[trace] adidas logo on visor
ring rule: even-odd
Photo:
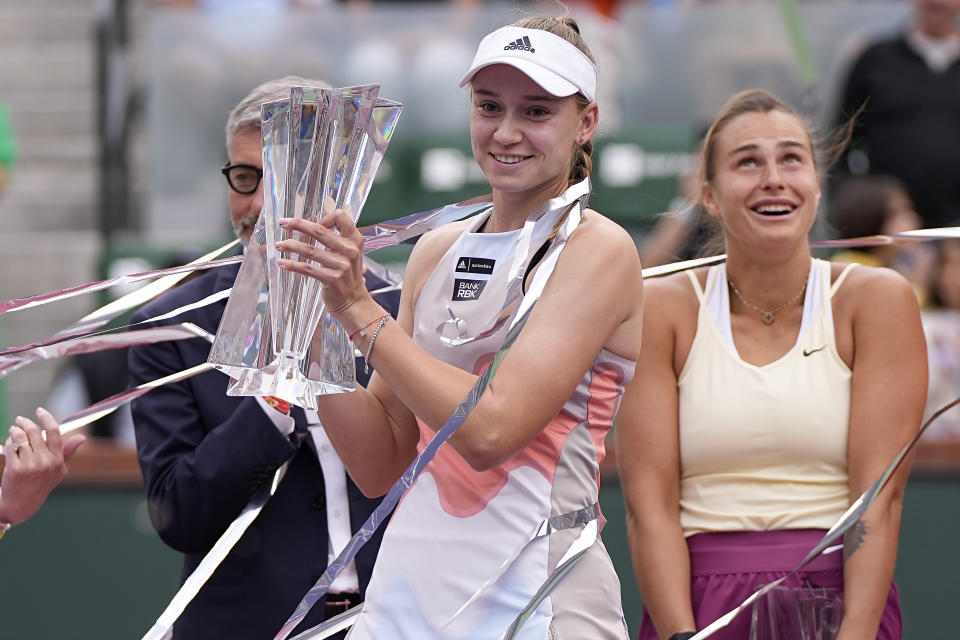
[[[532,46],[528,36],[524,36],[504,46],[504,50],[520,50],[527,51],[531,53],[535,53],[535,49]]]

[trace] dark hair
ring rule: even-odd
[[[522,18],[510,25],[516,27],[543,30],[566,40],[575,46],[596,65],[596,59],[581,35],[579,26],[575,19],[569,16],[551,16],[539,15]],[[589,176],[592,170],[592,141],[588,140],[581,144],[577,145],[572,158],[569,179],[570,183],[577,183]],[[578,92],[576,96],[578,105],[581,111],[592,102]]]
[[[865,176],[848,178],[839,184],[834,195],[830,215],[832,226],[838,238],[853,238],[881,234],[885,223],[890,213],[890,200],[897,192],[909,198],[907,189],[902,181],[892,176],[884,175]]]

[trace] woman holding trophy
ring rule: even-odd
[[[709,129],[704,145],[701,203],[721,223],[727,256],[726,264],[667,276],[649,283],[642,349],[635,380],[628,389],[617,421],[618,461],[628,507],[629,539],[645,606],[640,639],[686,638],[736,607],[760,587],[788,574],[809,553],[846,510],[881,474],[919,428],[926,392],[925,348],[916,298],[906,280],[894,271],[812,259],[808,237],[820,200],[820,178],[815,149],[807,125],[790,107],[764,91],[747,91],[733,96]],[[836,606],[837,639],[900,638],[901,619],[893,576],[906,464],[845,537],[843,551],[820,555],[786,583],[789,591],[768,593],[764,607],[775,597],[799,612],[801,601],[842,597],[842,622]],[[745,611],[711,637],[733,640],[750,637],[751,616]],[[796,622],[778,614],[775,638],[801,638]]]
[[[350,638],[626,638],[616,573],[599,537],[598,472],[605,438],[640,349],[643,285],[637,249],[625,230],[588,208],[591,139],[598,125],[597,68],[574,20],[563,17],[530,17],[485,36],[461,85],[471,84],[471,147],[492,188],[492,206],[476,217],[438,229],[421,238],[408,262],[399,316],[394,322],[363,287],[362,239],[348,212],[327,210],[319,224],[287,219],[281,224],[323,246],[286,239],[277,248],[310,261],[282,260],[281,267],[320,279],[326,306],[376,371],[367,389],[318,397],[318,413],[351,476],[367,495],[384,494],[490,367],[490,382],[458,429],[404,496],[387,529],[364,607]]]

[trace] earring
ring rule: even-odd
[[[579,141],[582,145],[585,142],[585,138],[582,136],[579,139]]]

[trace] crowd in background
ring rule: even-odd
[[[918,229],[960,225],[960,187],[954,177],[960,174],[960,35],[957,25],[958,4],[941,0],[914,0],[914,19],[894,36],[871,41],[853,61],[841,82],[839,105],[829,121],[838,156],[827,178],[828,201],[821,214],[830,238],[843,239],[895,234]],[[922,310],[930,370],[927,416],[960,393],[960,239],[946,239],[935,242],[887,244],[833,252],[831,260],[892,268],[904,275],[914,288]],[[678,183],[678,209],[659,223],[641,248],[645,266],[720,252],[723,248],[710,242],[717,234],[712,221],[694,205],[701,186],[699,161]],[[929,440],[960,440],[960,415],[946,413],[933,424],[925,437]]]
[[[960,3],[943,0],[913,0],[915,15],[898,35],[869,43],[837,82],[842,86],[835,112],[827,119],[838,143],[826,147],[838,157],[821,159],[824,198],[814,239],[890,236],[920,228],[951,227],[960,223],[960,189],[952,178],[960,173],[960,29],[956,26]],[[835,261],[891,268],[904,276],[913,289],[922,312],[930,372],[926,415],[955,398],[960,388],[960,242],[960,238],[910,242],[873,241],[841,250],[825,249],[821,255]],[[698,160],[677,183],[676,207],[653,228],[636,237],[646,267],[725,251],[714,218],[703,207],[691,204],[700,200],[706,182]],[[116,367],[91,358],[65,363],[65,374],[50,397],[58,417],[115,393],[126,383],[125,354],[105,352]],[[960,441],[960,411],[944,415],[927,434],[927,441]],[[0,104],[0,195],[14,158],[12,139]],[[134,447],[130,425],[99,423],[91,434]],[[35,451],[29,439],[16,442],[13,431],[7,449]],[[593,8],[608,19],[616,15],[612,4],[597,4]],[[116,375],[115,389],[104,385],[106,369]],[[171,2],[167,5],[194,6],[217,3]],[[299,7],[318,6],[321,2],[290,3]],[[63,401],[70,386],[74,400]],[[883,301],[877,301],[877,310],[883,312]],[[57,472],[66,472],[58,459]],[[70,445],[68,460],[78,443]]]
[[[960,40],[957,30],[957,6],[946,0],[913,0],[914,16],[896,35],[868,42],[839,77],[830,80],[838,86],[836,106],[825,120],[834,131],[853,122],[852,136],[825,182],[827,198],[821,212],[824,220],[821,237],[850,238],[956,224],[960,219],[960,188],[953,177],[960,174]],[[838,252],[832,259],[890,267],[902,273],[914,286],[924,314],[931,372],[930,412],[951,398],[960,387],[960,266],[960,239],[881,246]],[[711,219],[695,208],[684,205],[695,200],[700,187],[699,165],[695,165],[678,183],[675,211],[639,240],[645,267],[690,258],[719,248],[710,244],[716,235]],[[71,367],[50,400],[55,407],[79,408],[78,403],[98,401],[115,389],[98,384],[96,373],[101,367]],[[8,180],[16,153],[6,111],[0,104],[0,194]],[[929,439],[960,439],[960,418],[947,414],[930,430]],[[575,3],[574,8],[614,21],[623,3]],[[95,428],[94,436],[122,435],[121,440],[131,446],[128,420],[120,420],[117,426],[107,425]],[[219,3],[185,2],[159,2],[158,6],[214,10]],[[317,2],[259,3],[283,8],[317,7]],[[80,400],[62,399],[65,392]]]

